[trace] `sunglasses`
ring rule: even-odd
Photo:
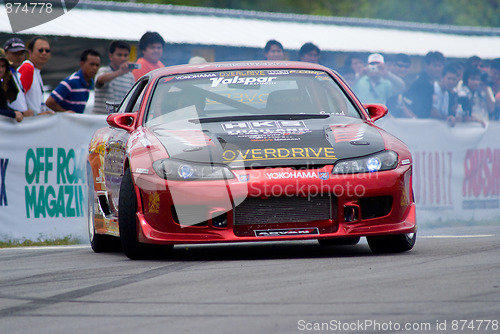
[[[47,48],[43,49],[45,48],[42,48],[38,49],[38,52],[40,53],[47,52],[45,53],[50,53],[51,51],[51,50]]]

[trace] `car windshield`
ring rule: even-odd
[[[146,125],[150,126],[191,122],[209,122],[238,117],[245,118],[278,118],[282,117],[325,118],[332,116],[346,116],[358,118],[362,117],[336,81],[326,72],[314,70],[288,69],[247,70],[192,73],[160,78],[155,88],[149,107],[146,119]]]

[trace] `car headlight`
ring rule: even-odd
[[[155,161],[153,164],[153,168],[157,174],[159,176],[167,180],[213,180],[230,179],[234,178],[234,174],[230,171],[228,167],[221,165],[205,164],[183,161],[169,158]]]
[[[368,156],[359,158],[340,160],[335,164],[331,174],[341,174],[364,173],[368,173],[372,172],[388,170],[396,168],[398,161],[398,155],[393,151],[384,151]]]

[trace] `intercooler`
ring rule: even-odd
[[[326,220],[332,218],[331,201],[331,197],[326,194],[321,196],[301,197],[295,196],[291,197],[285,196],[280,197],[254,198],[247,198],[235,208],[235,225],[264,224],[294,222],[307,222],[319,220]]]

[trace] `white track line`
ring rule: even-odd
[[[483,235],[440,235],[422,236],[417,236],[417,238],[444,238],[442,239],[449,238],[480,238],[491,237],[495,236],[490,234],[487,234]]]

